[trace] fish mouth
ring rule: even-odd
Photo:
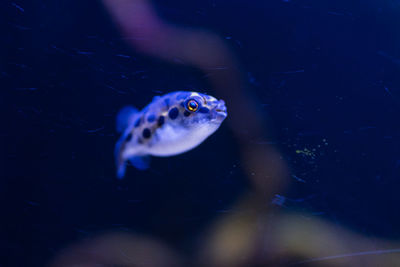
[[[227,116],[227,112],[226,109],[222,109],[219,108],[215,109],[215,112],[219,115],[224,115],[226,117]]]
[[[220,100],[217,106],[214,110],[214,111],[216,115],[217,120],[222,120],[226,118],[227,116],[227,109],[223,100]]]

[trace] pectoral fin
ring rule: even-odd
[[[128,159],[131,164],[135,167],[140,170],[145,170],[149,168],[150,164],[150,156],[133,156]]]

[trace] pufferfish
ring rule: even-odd
[[[150,156],[166,157],[183,153],[196,147],[217,130],[227,116],[227,109],[223,100],[218,100],[211,96],[195,92],[178,91],[161,96],[154,97],[151,103],[147,105],[144,109],[140,111],[131,106],[126,107],[121,110],[117,117],[117,131],[123,133],[115,146],[115,152],[117,172],[117,177],[121,179],[125,176],[126,162],[128,161],[138,169],[143,170],[149,168]]]

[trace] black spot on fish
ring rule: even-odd
[[[143,134],[143,137],[147,139],[151,137],[151,132],[149,128],[145,128],[143,131],[142,136]]]
[[[135,122],[134,127],[139,127],[141,123],[141,118],[138,118]]]
[[[209,109],[205,107],[201,107],[199,110],[200,113],[208,113],[209,111]]]
[[[185,102],[180,102],[180,105],[183,107],[185,107]]]
[[[154,122],[156,118],[154,114],[150,114],[152,115],[149,115],[147,119],[148,121],[148,122],[152,123],[150,122]]]
[[[175,107],[171,109],[168,114],[170,119],[174,120],[175,119],[178,117],[179,113],[179,111],[177,107]]]
[[[132,139],[132,133],[130,133],[126,136],[125,141],[128,142]]]
[[[158,123],[157,121],[158,125],[159,127],[160,125],[160,127],[164,124],[165,120],[164,116],[160,116],[158,119]]]
[[[184,113],[185,118],[186,117],[190,116],[191,113],[189,111],[185,110]]]

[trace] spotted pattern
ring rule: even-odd
[[[179,111],[177,107],[175,107],[171,109],[168,114],[169,118],[173,120],[177,118],[179,114]]]
[[[209,111],[209,109],[205,107],[201,107],[199,110],[200,113],[208,113]]]
[[[157,117],[153,114],[152,114],[148,116],[147,121],[150,123],[154,122],[156,118]]]
[[[132,133],[130,133],[126,136],[125,141],[128,142],[132,139]]]
[[[165,117],[164,116],[160,116],[158,119],[157,123],[160,128],[164,123],[165,121]]]
[[[143,131],[142,136],[143,134],[143,137],[147,139],[151,137],[151,132],[149,128],[145,128]]]

